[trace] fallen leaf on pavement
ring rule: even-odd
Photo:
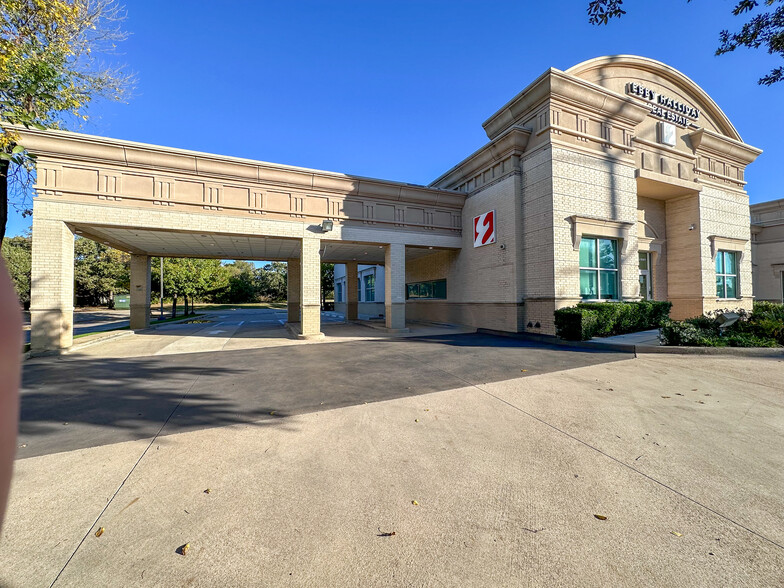
[[[105,531],[104,527],[100,527],[95,533],[96,538],[97,537],[100,537],[104,532]]]
[[[603,515],[595,514],[594,513],[594,517],[599,520],[607,520],[607,517]]]
[[[521,372],[526,372],[529,370],[525,369],[521,369]]]
[[[179,555],[185,556],[190,548],[190,545],[191,544],[187,543],[177,548],[176,553],[181,554]]]
[[[661,396],[661,398],[666,399],[672,398],[669,396]]]
[[[205,489],[204,492],[205,494],[209,494],[211,493],[211,489],[209,488]]]
[[[680,533],[675,531],[671,531],[671,535],[672,534],[677,537],[681,537],[683,535]]]
[[[397,532],[393,531],[389,532],[385,532],[381,531],[380,527],[378,528],[379,532],[378,536],[381,537],[388,537],[395,536]]]
[[[414,500],[412,500],[412,505],[417,506],[419,505],[418,501]]]
[[[419,422],[419,419],[415,419],[415,422]]]

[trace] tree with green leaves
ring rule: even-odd
[[[74,285],[76,301],[81,305],[97,306],[105,304],[112,300],[114,294],[118,292],[128,292],[130,284],[130,255],[87,238],[77,237],[74,246]]]
[[[272,262],[256,269],[255,273],[258,286],[258,296],[263,300],[274,302],[286,300],[287,296],[287,284],[288,268],[286,263],[282,262]]]
[[[254,266],[251,262],[243,261],[236,261],[224,266],[229,276],[227,287],[221,290],[216,291],[214,298],[216,302],[235,303],[248,303],[257,301],[259,293],[259,287],[256,277],[256,270]]]
[[[719,47],[715,50],[716,55],[726,54],[742,47],[754,49],[765,48],[769,54],[778,56],[784,59],[784,0],[763,0],[761,4],[756,0],[738,0],[731,11],[734,16],[746,15],[750,17],[737,32],[722,30],[719,34]],[[589,23],[597,25],[607,25],[611,19],[621,17],[627,12],[622,8],[624,0],[591,0],[588,6]],[[784,67],[780,66],[772,69],[769,73],[758,80],[760,85],[770,85],[784,80]]]
[[[335,298],[334,297],[334,264],[328,263],[321,263],[321,295],[322,309],[324,308],[328,296]]]
[[[127,36],[118,26],[124,18],[124,12],[115,0],[0,0],[0,132],[0,242],[5,234],[9,201],[9,181],[29,179],[34,160],[19,143],[18,133],[8,124],[39,128],[66,128],[71,122],[87,120],[86,109],[92,100],[99,97],[121,100],[132,84],[132,78],[116,68],[106,66],[96,57],[113,49],[116,43]],[[16,186],[21,201],[11,203],[25,214],[29,214],[28,186]]]
[[[32,241],[31,237],[28,235],[5,239],[2,243],[2,256],[4,259],[13,284],[21,305],[26,309],[29,309],[30,303],[31,279]]]
[[[164,268],[163,272],[164,294],[172,299],[172,317],[176,316],[179,298],[184,297],[186,315],[189,311],[189,303],[192,312],[194,299],[203,299],[227,287],[229,282],[230,271],[221,264],[220,260],[212,259],[174,258],[164,258]],[[160,279],[159,258],[154,258],[151,263],[153,288],[155,290],[160,287]]]

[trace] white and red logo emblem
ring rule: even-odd
[[[495,216],[495,211],[490,211],[473,218],[474,241],[474,247],[478,247],[489,244],[495,243],[496,239]]]

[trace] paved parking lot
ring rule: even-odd
[[[241,326],[223,342],[222,351],[167,353],[186,331],[129,336],[58,358],[34,359],[26,367],[19,455],[8,516],[0,544],[0,585],[21,586],[231,586],[462,586],[781,585],[784,562],[784,360],[768,358],[645,356],[578,350],[442,329],[425,337],[390,340],[362,327],[330,325],[326,343],[289,340],[277,327]],[[193,336],[212,323],[181,327]],[[189,542],[185,557],[175,550]]]

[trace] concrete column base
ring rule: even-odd
[[[140,330],[150,328],[150,306],[143,304],[138,305],[130,305],[130,330]]]
[[[345,263],[346,271],[346,320],[358,320],[358,263],[354,261]]]
[[[36,353],[61,350],[69,348],[73,345],[73,308],[63,309],[31,309],[31,352]]]
[[[284,326],[290,333],[298,339],[303,340],[319,340],[325,338],[325,334],[321,332],[309,334],[301,334],[301,323],[290,323],[286,322]]]
[[[402,330],[406,329],[405,324],[405,303],[396,303],[388,304],[385,304],[385,325],[387,329],[394,330]]]
[[[302,317],[300,334],[304,338],[311,336],[315,336],[322,334],[320,330],[320,317],[321,309],[320,304],[316,305],[306,305],[302,304]]]
[[[301,340],[318,340],[323,339],[325,338],[325,334],[321,332],[313,334],[299,334],[298,333],[297,338]]]
[[[287,323],[299,323],[301,320],[301,308],[300,304],[301,296],[301,266],[300,259],[289,259],[287,262]]]
[[[130,329],[135,330],[139,330],[149,328],[150,324],[151,266],[151,261],[149,256],[143,255],[132,254],[130,262]]]
[[[346,320],[358,320],[358,304],[357,300],[352,302],[347,302],[346,313]]]

